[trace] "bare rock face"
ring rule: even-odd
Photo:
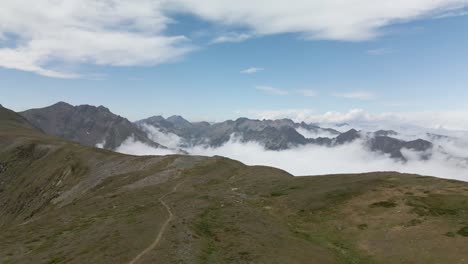
[[[356,130],[354,129],[352,129],[348,131],[337,136],[335,140],[335,144],[340,145],[347,143],[353,142],[355,140],[361,138],[361,137],[360,133]]]
[[[230,140],[233,135],[243,142],[257,142],[269,150],[282,150],[294,147],[308,144],[312,144],[330,147],[351,143],[359,139],[373,151],[388,154],[393,158],[404,160],[401,150],[405,148],[423,152],[432,148],[432,143],[428,141],[420,139],[413,141],[404,141],[391,137],[397,135],[397,132],[390,130],[381,130],[371,133],[367,136],[361,132],[354,129],[341,133],[333,129],[323,128],[313,124],[300,123],[296,123],[289,119],[267,120],[257,120],[245,118],[240,118],[212,124],[205,122],[192,123],[180,116],[172,116],[166,119],[161,116],[155,116],[135,122],[140,126],[144,124],[150,125],[155,127],[166,133],[173,133],[184,139],[187,146],[191,146],[203,144],[213,147],[217,147],[221,146]],[[325,137],[313,138],[306,138],[297,131],[298,127],[313,132],[324,131],[331,135],[335,136],[332,138]]]
[[[142,131],[134,124],[125,118],[114,114],[106,108],[102,106],[97,107],[88,105],[73,106],[64,102],[60,102],[51,106],[39,109],[32,109],[19,113],[35,126],[43,130],[45,133],[81,143],[88,146],[95,146],[100,143],[105,149],[115,149],[122,144],[123,141],[132,136],[137,140],[155,147],[161,146],[147,138],[146,134]]]
[[[433,144],[430,142],[425,140],[419,139],[412,141],[404,141],[397,139],[385,136],[378,136],[370,139],[368,143],[372,151],[377,151],[382,152],[388,154],[393,158],[405,160],[405,159],[401,151],[403,149],[408,149],[420,152],[424,152],[433,148]]]
[[[4,163],[0,163],[0,174],[6,171],[7,169],[7,165]]]

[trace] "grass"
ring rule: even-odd
[[[172,166],[181,157],[173,156],[157,159],[150,157],[133,157],[85,147],[40,135],[20,125],[14,127],[14,118],[9,114],[8,131],[2,129],[5,125],[0,122],[0,164],[7,164],[7,170],[1,173],[0,203],[3,211],[0,217],[0,259],[13,263],[119,263],[128,261],[151,243],[168,214],[157,200],[183,178],[184,182],[176,192],[165,198],[175,216],[157,249],[145,256],[143,263],[297,263],[340,263],[345,264],[364,263],[456,263],[458,259],[468,258],[464,237],[468,237],[468,200],[465,183],[392,173],[377,173],[308,177],[294,177],[276,169],[258,166],[252,167],[224,158],[203,158],[177,173],[171,174]],[[131,189],[125,187],[146,177],[159,175],[170,175],[157,185]],[[76,187],[84,186],[62,202],[54,200]],[[195,157],[182,157],[190,161]],[[118,166],[123,163],[127,164],[125,168]]]
[[[282,196],[287,195],[287,193],[283,191],[273,191],[275,192],[271,192],[270,195],[272,197],[278,197]]]
[[[466,215],[468,212],[468,196],[464,195],[446,194],[429,194],[428,196],[422,197],[413,197],[407,201],[407,205],[413,207],[413,211],[420,216],[457,216]]]
[[[360,230],[364,230],[368,229],[368,225],[366,224],[359,224],[358,227]]]
[[[462,227],[459,231],[458,229],[457,234],[462,235],[460,236],[468,237],[468,226],[466,226]]]
[[[379,201],[381,202],[376,202],[371,204],[369,207],[374,208],[380,207],[387,208],[392,208],[397,206],[397,204],[395,202],[391,201]]]

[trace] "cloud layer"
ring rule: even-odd
[[[468,111],[464,110],[456,111],[440,111],[436,112],[432,111],[420,112],[397,112],[373,113],[360,109],[353,109],[346,112],[339,112],[333,111],[322,113],[318,113],[311,109],[285,109],[281,110],[257,110],[249,111],[249,116],[261,119],[272,119],[289,118],[298,122],[304,121],[308,123],[319,123],[325,125],[335,125],[341,123],[348,123],[352,126],[359,129],[373,130],[384,129],[396,129],[394,130],[407,129],[413,127],[419,128],[422,127],[431,132],[437,133],[440,129],[444,133],[454,134],[456,130],[463,130],[468,131]]]
[[[135,0],[131,1],[117,0],[38,0],[34,1],[22,0],[3,0],[0,12],[0,67],[22,70],[56,78],[73,78],[80,77],[75,68],[85,64],[118,66],[151,65],[175,61],[194,49],[186,35],[192,32],[182,33],[185,35],[168,35],[166,30],[178,14],[186,14],[196,16],[226,29],[223,35],[213,36],[213,43],[243,41],[255,36],[285,33],[297,33],[308,39],[319,39],[356,41],[372,39],[382,34],[381,29],[390,24],[431,17],[441,17],[454,14],[466,14],[465,10],[468,0],[399,0],[387,1],[357,0],[348,1],[322,0],[298,0],[288,1],[240,0],[235,2],[226,0]]]
[[[209,148],[197,147],[191,150],[193,154],[210,156],[217,155],[225,156],[242,162],[249,165],[263,165],[275,167],[283,169],[296,176],[307,175],[316,175],[346,173],[356,173],[380,171],[397,171],[405,173],[411,173],[468,181],[468,169],[459,166],[468,164],[459,164],[460,162],[456,160],[447,160],[445,155],[436,151],[433,154],[431,160],[425,161],[420,159],[418,154],[407,150],[402,152],[409,161],[405,163],[394,160],[385,155],[371,152],[362,145],[362,142],[358,141],[345,145],[332,148],[327,147],[310,145],[281,151],[272,151],[266,150],[258,144],[253,142],[247,143],[241,143],[235,140],[232,140],[219,148]]]
[[[262,165],[276,167],[287,171],[295,176],[346,173],[356,173],[380,171],[394,171],[447,178],[468,181],[468,154],[466,150],[468,140],[441,139],[435,142],[436,147],[431,151],[431,158],[427,160],[421,159],[421,153],[403,149],[402,153],[408,161],[404,162],[391,158],[387,155],[370,151],[366,146],[363,141],[357,140],[351,143],[334,147],[329,147],[314,145],[307,145],[280,151],[267,150],[257,142],[243,142],[239,138],[231,137],[230,141],[219,147],[207,147],[201,145],[185,149],[189,154],[209,156],[219,155],[238,160],[248,165]],[[124,153],[138,155],[156,155],[175,154],[177,151],[154,149],[140,142],[136,142],[133,138],[129,138],[116,150]],[[175,137],[172,135],[161,136],[161,132],[155,129],[148,129],[149,134],[154,133],[153,138],[168,139]],[[322,133],[314,133],[304,130],[299,132],[307,137],[332,136]],[[449,155],[458,155],[457,159]]]

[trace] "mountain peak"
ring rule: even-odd
[[[147,121],[151,121],[158,122],[167,120],[163,117],[164,116],[159,115],[155,116],[152,116],[146,119]]]
[[[339,135],[336,139],[336,143],[339,144],[343,144],[351,142],[361,137],[360,133],[355,129],[350,129],[350,130],[346,132]]]
[[[60,101],[50,106],[51,107],[72,107],[74,106],[70,104],[62,101]]]
[[[174,124],[175,125],[187,125],[191,124],[190,122],[181,116],[179,115],[175,115],[168,117],[166,120]]]
[[[86,104],[74,106],[64,102],[59,102],[51,106],[44,108],[27,110],[21,113],[30,123],[39,128],[48,134],[74,141],[87,146],[95,146],[105,140],[104,148],[109,149],[115,149],[121,145],[125,140],[131,136],[136,140],[152,146],[158,147],[161,146],[148,138],[145,132],[125,118],[113,113],[107,108],[103,106],[95,106]]]
[[[375,131],[374,134],[376,136],[394,136],[399,134],[396,131],[392,130],[377,130],[379,131]]]
[[[102,105],[101,105],[97,107],[98,110],[102,112],[110,112],[109,108],[106,107]]]

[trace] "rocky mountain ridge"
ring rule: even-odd
[[[103,148],[113,150],[120,146],[127,138],[132,137],[136,140],[157,148],[163,146],[149,139],[146,134],[142,131],[134,124],[127,119],[118,115],[114,114],[107,108],[103,106],[97,106],[85,105],[73,106],[64,102],[60,102],[48,107],[36,109],[31,109],[20,113],[20,115],[27,119],[30,123],[44,131],[45,133],[69,140],[75,141],[87,146],[102,146]]]
[[[262,145],[265,149],[278,151],[311,144],[330,147],[338,146],[360,140],[369,150],[386,154],[392,158],[404,160],[402,149],[409,149],[419,152],[429,152],[433,146],[432,142],[421,139],[409,141],[393,138],[398,132],[387,130],[380,130],[373,133],[366,133],[352,129],[343,133],[330,128],[323,128],[315,124],[298,123],[289,119],[267,120],[259,120],[244,118],[215,123],[203,122],[191,122],[180,116],[171,116],[167,118],[160,116],[155,116],[132,123],[125,118],[114,114],[107,108],[103,106],[98,107],[87,105],[73,106],[64,102],[60,102],[51,106],[38,109],[32,109],[19,113],[34,126],[51,135],[78,142],[87,146],[99,146],[106,149],[115,150],[129,138],[155,148],[166,148],[158,140],[150,137],[144,127],[149,125],[163,133],[176,135],[182,140],[177,148],[188,149],[195,146],[219,147],[225,144],[234,137],[243,142],[256,142]],[[178,149],[176,153],[181,153]]]

